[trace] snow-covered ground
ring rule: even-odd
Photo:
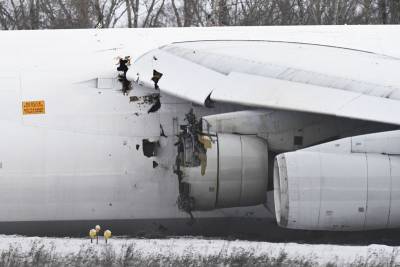
[[[220,265],[218,266],[243,265],[292,266],[394,266],[400,263],[398,248],[381,245],[359,246],[315,245],[288,243],[276,243],[216,240],[193,238],[145,239],[134,239],[119,237],[112,238],[107,245],[101,238],[99,244],[91,243],[89,239],[81,238],[49,238],[10,236],[0,236],[0,266],[36,265],[59,266],[71,265],[78,266],[131,266],[136,265],[189,266]]]

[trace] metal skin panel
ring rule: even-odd
[[[201,167],[185,168],[184,181],[185,182],[190,184],[190,194],[195,200],[195,208],[198,210],[211,210],[215,208],[216,203],[217,199],[216,199],[218,191],[217,187],[218,187],[217,181],[218,173],[218,149],[217,145],[213,145],[212,148],[207,150],[207,166],[206,170],[205,175],[201,175]]]
[[[397,100],[365,95],[361,93],[313,85],[305,83],[294,82],[261,76],[247,74],[236,72],[231,72],[223,82],[216,83],[217,88],[211,93],[211,99],[215,101],[238,104],[255,107],[259,107],[306,112],[329,115],[345,118],[357,119],[395,124],[400,126],[400,119],[394,115],[400,112],[400,107]],[[250,93],[242,88],[252,88]],[[318,101],[314,101],[317,97]]]
[[[20,79],[16,73],[7,73],[9,72],[2,73],[0,70],[0,99],[2,100],[1,107],[1,117],[8,120],[17,120],[20,114],[20,106],[14,104],[19,100],[20,84]]]
[[[351,151],[354,153],[359,152],[372,153],[376,153],[381,154],[381,153],[394,155],[396,154],[400,154],[400,131],[396,130],[397,131],[392,131],[366,135],[356,136],[351,138]]]
[[[217,207],[227,207],[240,206],[242,179],[247,177],[242,177],[242,147],[240,135],[224,134],[218,136],[219,160],[218,189]]]
[[[303,150],[310,151],[317,151],[329,153],[362,153],[383,154],[396,155],[400,154],[400,130],[395,130],[393,131],[388,131],[370,134],[356,136],[345,138],[307,148]]]
[[[239,103],[244,105],[291,110],[301,110],[305,112],[315,112],[323,114],[332,114],[338,110],[343,104],[359,96],[358,93],[351,92],[313,85],[312,85],[256,75],[252,75],[238,72],[231,72],[223,83],[212,92],[211,98],[216,101],[223,101],[231,103]],[[324,93],[329,102],[321,101],[326,98],[318,97],[319,101],[309,101],[319,94]],[[251,88],[251,92],[241,89],[246,87]]]
[[[310,147],[302,150],[303,151],[309,151],[329,153],[335,153],[339,154],[346,153],[351,153],[351,146],[352,138],[344,138],[342,139],[341,139],[330,142],[315,146]]]
[[[390,205],[390,209],[389,214],[390,212],[389,221],[389,228],[395,228],[399,227],[400,223],[400,208],[399,210],[400,204],[400,156],[395,155],[391,155],[389,156],[390,160],[391,183]]]
[[[288,212],[287,225],[280,226],[296,229],[321,230],[361,230],[364,226],[366,206],[367,184],[366,162],[365,155],[345,155],[303,151],[299,151],[291,153],[286,153],[284,158],[280,157],[280,160],[284,159],[287,167],[288,185]],[[280,206],[286,205],[281,200]]]
[[[207,168],[204,176],[201,175],[200,167],[184,167],[184,182],[190,184],[190,191],[189,196],[193,198],[195,205],[194,210],[211,210],[215,208],[227,208],[234,207],[253,206],[265,203],[267,190],[268,160],[268,148],[265,141],[255,136],[245,136],[230,134],[218,134],[218,140],[212,148],[207,150]]]
[[[351,138],[338,140],[309,148],[306,147],[346,134],[346,137],[349,129],[357,129],[360,133],[364,133],[365,125],[363,122],[349,119],[345,120],[336,117],[332,117],[325,119],[320,115],[287,111],[259,110],[245,110],[202,117],[203,129],[208,133],[232,133],[244,135],[256,135],[267,140],[269,150],[274,151],[288,151],[297,150],[303,148],[310,150],[314,149],[326,151],[347,152],[351,152]],[[303,139],[301,143],[292,142],[296,137],[300,137]],[[387,128],[381,130],[377,129],[376,131],[383,131],[393,129]]]
[[[319,215],[321,203],[321,178],[320,161],[320,157],[318,153],[312,153],[299,151],[295,153],[286,153],[284,158],[279,158],[285,161],[287,172],[288,181],[287,182],[287,195],[288,202],[279,204],[282,206],[287,205],[288,207],[288,218],[286,219],[288,228],[309,229],[318,229],[319,221]]]
[[[260,203],[265,203],[266,199],[267,178],[268,168],[268,148],[266,142],[263,140],[254,136],[241,136],[242,158],[242,177],[240,201],[240,206],[247,206],[256,205]]]
[[[162,48],[165,51],[226,75],[232,72],[238,72],[290,81],[363,93],[376,96],[387,96],[392,97],[399,80],[394,75],[394,69],[398,68],[399,62],[392,58],[365,52],[339,48],[305,44],[281,42],[257,41],[234,41],[208,41],[186,42],[168,45]],[[374,74],[382,72],[383,67],[390,69],[377,78]],[[244,53],[240,53],[241,50],[248,50]],[[246,49],[251,45],[251,50]]]
[[[295,229],[318,230],[351,231],[381,229],[399,227],[400,223],[400,214],[397,208],[400,202],[400,157],[368,153],[341,153],[301,150],[294,152],[286,153],[277,156],[274,170],[275,206],[277,221],[280,226]]]
[[[345,230],[354,230],[363,228],[365,219],[367,191],[367,173],[366,158],[365,154],[340,154],[320,153],[321,183],[321,203],[319,225],[320,229]]]
[[[366,154],[367,160],[368,183],[367,206],[364,229],[366,230],[373,229],[386,228],[388,224],[390,204],[391,182],[390,165],[389,156],[378,154]]]

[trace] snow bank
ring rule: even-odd
[[[314,245],[287,243],[277,243],[238,241],[215,240],[191,238],[173,238],[160,240],[152,239],[131,239],[120,237],[112,238],[107,246],[102,238],[97,246],[95,242],[91,244],[89,239],[79,238],[49,238],[10,236],[0,236],[0,266],[31,265],[75,265],[96,266],[158,265],[182,266],[223,265],[250,265],[291,266],[393,266],[400,263],[398,255],[398,248],[380,245],[360,246]]]

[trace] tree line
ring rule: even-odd
[[[400,24],[400,0],[0,0],[0,29],[7,30],[38,29],[79,28],[96,28],[127,27],[131,28],[144,27],[160,27],[173,26],[178,27],[201,26],[227,26],[250,25],[329,25],[352,24]]]

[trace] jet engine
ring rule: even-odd
[[[255,136],[250,136],[230,134],[205,135],[197,134],[198,135],[187,134],[181,142],[178,157],[178,161],[181,189],[179,202],[181,209],[188,211],[197,210],[210,210],[218,208],[249,206],[264,203],[266,198],[267,182],[268,151],[266,142],[262,139]]]
[[[210,210],[221,208],[249,206],[263,204],[269,207],[273,207],[278,225],[285,228],[309,230],[349,231],[368,230],[400,227],[400,131],[387,132],[350,137],[295,151],[277,155],[274,161],[273,174],[268,178],[268,149],[266,140],[255,135],[210,132],[210,127],[206,127],[196,120],[192,113],[186,119],[189,123],[183,128],[179,136],[178,153],[175,172],[178,174],[180,190],[178,204],[181,209],[188,212],[195,210]],[[267,183],[273,178],[273,202],[266,203]]]
[[[400,227],[400,157],[397,152],[400,139],[399,131],[344,139],[303,150],[278,155],[275,160],[274,171],[274,194],[276,218],[279,225],[286,228],[313,230],[367,230]]]

